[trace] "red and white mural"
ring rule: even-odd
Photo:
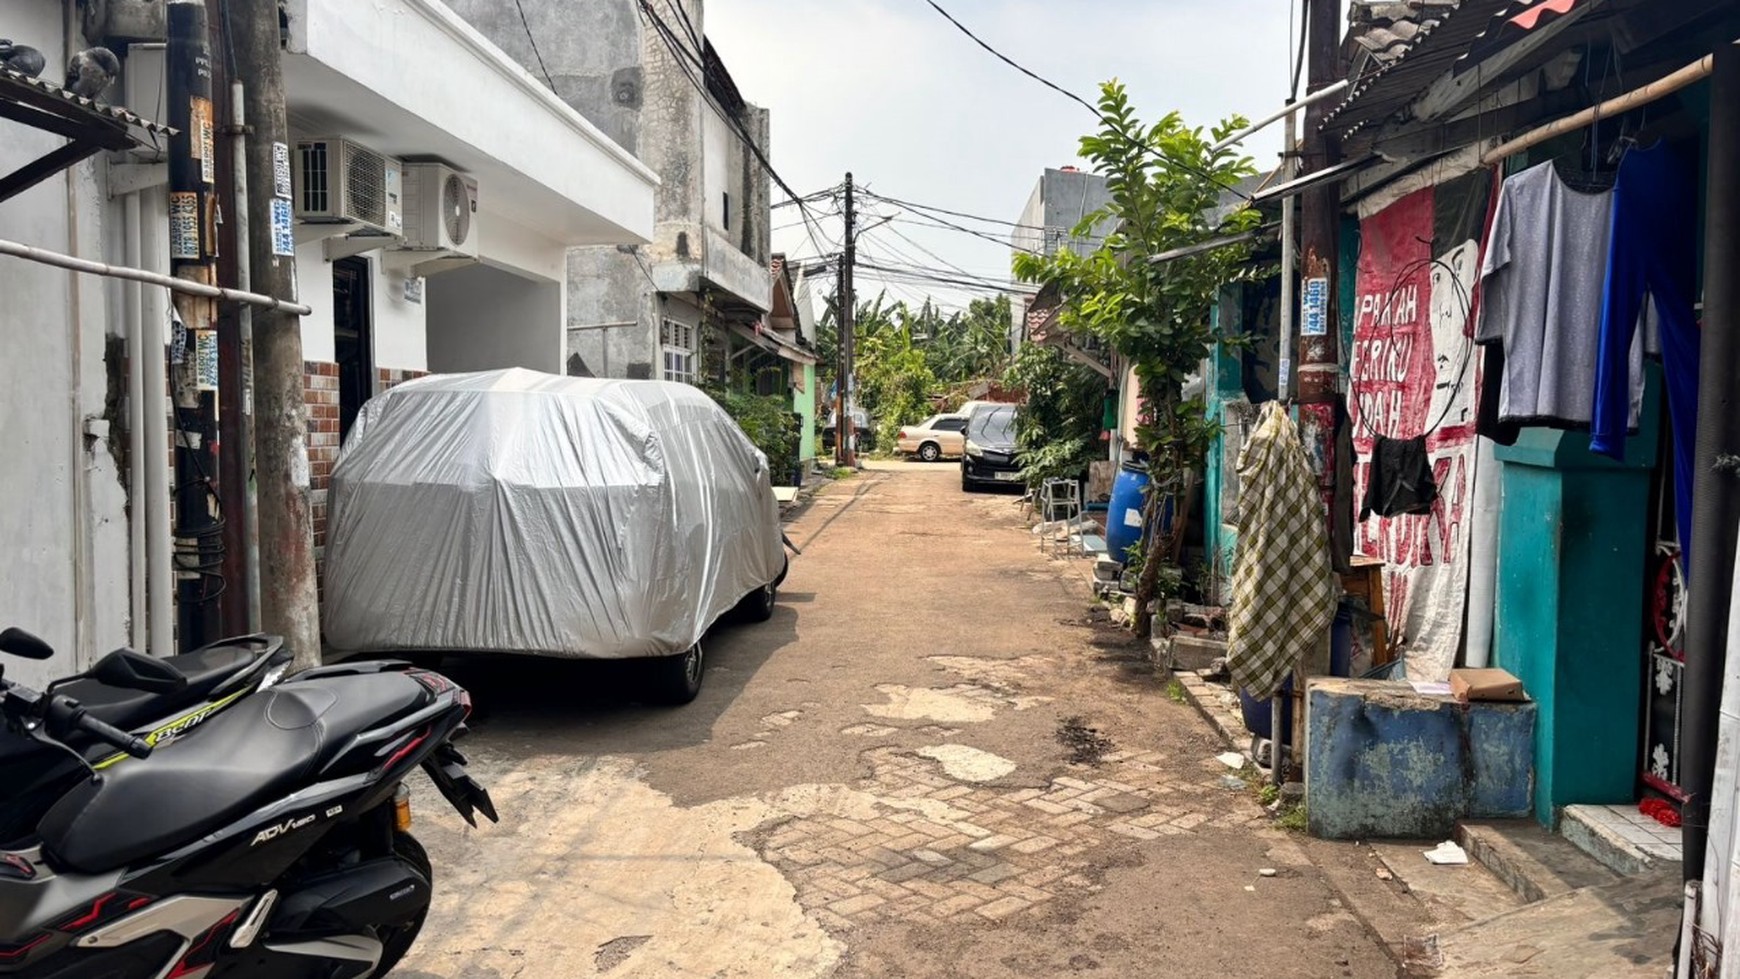
[[[1372,447],[1376,438],[1409,439],[1424,435],[1439,495],[1430,513],[1383,518],[1374,514],[1356,527],[1355,550],[1385,560],[1385,611],[1392,641],[1400,644],[1411,679],[1443,680],[1453,665],[1461,642],[1468,577],[1468,545],[1473,495],[1476,425],[1481,359],[1472,341],[1481,243],[1485,224],[1489,179],[1479,173],[1411,194],[1362,221],[1351,352],[1349,408],[1355,451],[1355,501],[1363,499],[1369,478]]]

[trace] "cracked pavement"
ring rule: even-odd
[[[719,629],[708,639],[708,679],[696,703],[673,711],[636,705],[629,666],[497,658],[450,659],[443,669],[473,691],[478,707],[473,735],[460,745],[501,810],[502,824],[466,828],[426,784],[416,784],[416,826],[436,866],[435,903],[421,939],[395,975],[411,977],[936,977],[1247,975],[1278,977],[1394,977],[1397,966],[1318,869],[1339,851],[1273,826],[1250,792],[1227,789],[1220,742],[1190,708],[1173,702],[1139,647],[1092,612],[1081,563],[1045,558],[1008,495],[963,495],[951,465],[887,464],[827,488],[787,529],[800,548],[772,622]],[[1110,739],[1097,763],[1075,763],[1059,730],[1072,721]]]

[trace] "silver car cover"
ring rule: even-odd
[[[621,658],[683,653],[746,594],[779,578],[785,566],[778,513],[765,458],[714,400],[691,386],[669,382],[585,379],[516,370],[430,376],[400,385],[365,404],[332,474],[322,605],[325,639],[341,653],[416,650],[499,651],[576,658]]]

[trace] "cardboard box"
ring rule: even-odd
[[[1449,681],[1453,698],[1458,702],[1485,701],[1520,702],[1528,700],[1521,681],[1506,670],[1494,668],[1460,668],[1451,670]]]

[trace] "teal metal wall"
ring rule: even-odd
[[[1517,675],[1540,708],[1534,736],[1536,781],[1534,812],[1539,822],[1552,827],[1563,805],[1628,803],[1635,798],[1643,674],[1642,642],[1651,483],[1658,450],[1660,378],[1652,364],[1639,433],[1628,441],[1624,464],[1590,453],[1587,433],[1526,428],[1515,446],[1498,448],[1503,494],[1500,524],[1494,664]]]

